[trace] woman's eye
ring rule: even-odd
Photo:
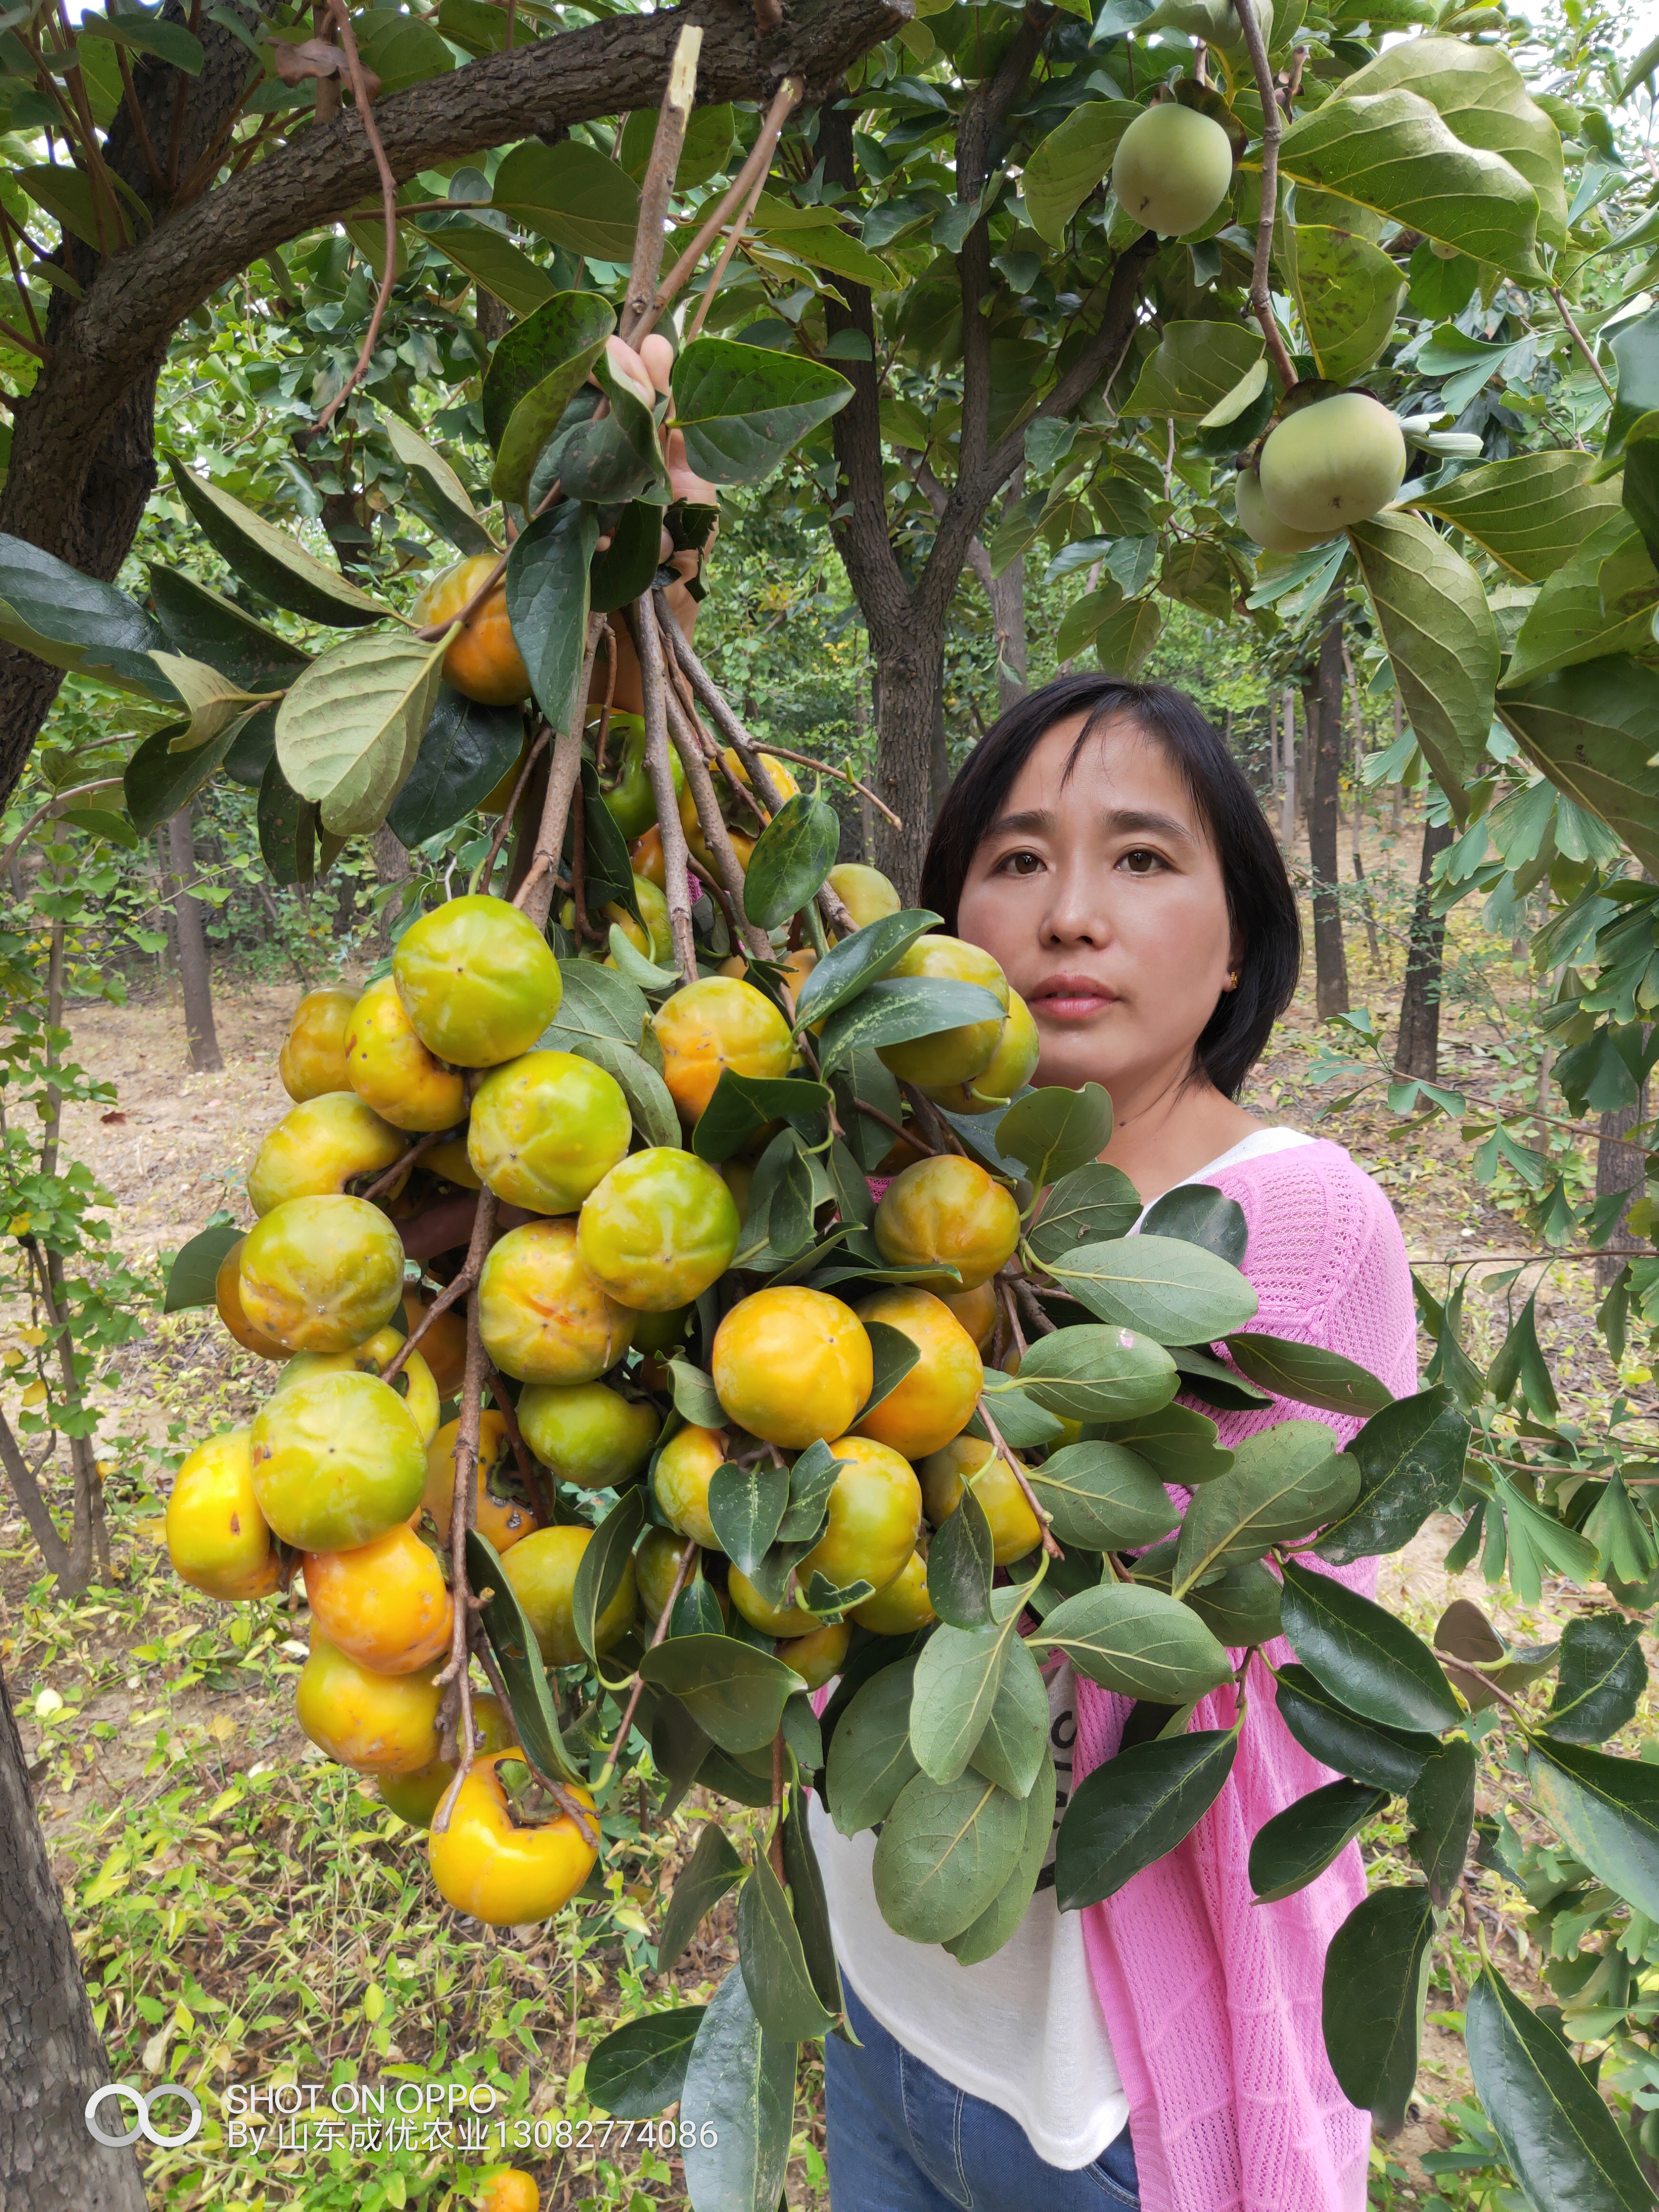
[[[1016,852],[1006,856],[999,865],[999,872],[1028,877],[1040,871],[1042,865],[1039,856],[1030,852]]]
[[[1145,848],[1133,848],[1121,856],[1117,865],[1130,872],[1140,875],[1147,875],[1163,867],[1164,864],[1159,855]]]

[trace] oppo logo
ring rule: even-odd
[[[100,2143],[109,2148],[127,2148],[141,2136],[157,2148],[176,2148],[189,2143],[203,2126],[202,2106],[194,2093],[181,2085],[164,2084],[147,2093],[123,2082],[113,2082],[94,2091],[87,2100],[84,2117],[90,2134]],[[168,2097],[182,2099],[188,2109],[188,2122],[179,2133],[165,2134],[153,2124],[150,2116],[153,2103]],[[138,2115],[125,2133],[109,2133],[100,2122],[97,2112],[106,2099],[128,2099]]]

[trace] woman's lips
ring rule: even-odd
[[[1117,994],[1103,985],[1086,977],[1063,975],[1046,983],[1027,999],[1034,1015],[1057,1022],[1082,1022],[1096,1016],[1117,1001]]]

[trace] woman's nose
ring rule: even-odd
[[[1085,872],[1068,871],[1055,879],[1052,896],[1042,921],[1042,940],[1048,945],[1085,944],[1098,948],[1105,944],[1112,933],[1096,886],[1092,890]]]

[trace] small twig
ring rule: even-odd
[[[901,1081],[900,1088],[912,1112],[933,1141],[934,1150],[966,1157],[965,1148],[941,1113],[917,1086],[908,1081]]]
[[[851,1103],[857,1111],[890,1130],[896,1137],[910,1145],[925,1156],[938,1157],[937,1149],[925,1140],[919,1128],[896,1121],[878,1109],[861,1098],[854,1097]]]
[[[125,47],[117,43],[116,56],[123,84],[125,99],[132,120],[152,185],[159,198],[165,192],[166,187],[162,172],[155,155],[133,80]]]
[[[687,332],[691,339],[700,335],[708,313],[741,240],[765,184],[766,175],[763,170],[754,179],[737,214],[706,283]]]
[[[665,228],[673,185],[694,101],[697,64],[704,33],[700,26],[688,24],[680,30],[668,72],[651,151],[641,186],[633,262],[625,297],[620,334],[629,344],[635,344],[653,312],[665,240]]]
[[[544,809],[529,868],[513,902],[539,928],[544,928],[552,902],[554,881],[562,854],[565,830],[581,769],[581,714],[597,648],[599,617],[590,616],[586,651],[580,678],[573,730],[555,736]]]
[[[1474,1665],[1449,1655],[1436,1645],[1434,1656],[1443,1668],[1480,1683],[1490,1694],[1496,1698],[1523,1721],[1527,1717],[1524,1708],[1510,1694]]]
[[[365,1201],[371,1202],[382,1196],[410,1172],[427,1152],[457,1133],[456,1127],[425,1133],[362,1194]]]
[[[601,618],[601,635],[605,648],[606,671],[605,690],[595,738],[595,767],[597,775],[603,776],[606,763],[606,752],[613,711],[618,660],[618,646],[616,632],[606,615]]]
[[[466,1562],[466,1534],[476,1523],[479,1441],[485,1356],[482,1343],[479,1302],[475,1289],[468,1295],[465,1366],[453,1460],[454,1474],[449,1531],[453,1628],[451,1660],[433,1679],[441,1685],[453,1682],[458,1725],[458,1769],[432,1820],[433,1832],[446,1832],[453,1808],[473,1764],[477,1747],[471,1692],[470,1666],[472,1616]],[[468,1260],[477,1259],[480,1271],[495,1217],[494,1194],[482,1194]]]
[[[1058,1325],[1046,1313],[1036,1293],[1030,1285],[1021,1277],[1010,1277],[1015,1295],[1030,1322],[1042,1334],[1055,1333]]]
[[[647,313],[635,327],[632,341],[635,344],[654,327],[662,313],[690,276],[710,242],[753,189],[757,176],[764,181],[778,140],[788,116],[804,96],[804,82],[797,76],[786,77],[775,95],[759,135],[744,164],[690,246],[657,289]]]
[[[763,750],[772,757],[805,766],[839,781],[867,799],[896,830],[902,830],[902,819],[877,797],[873,792],[847,769],[787,748],[768,740]]]
[[[734,952],[742,939],[742,932],[726,893],[715,877],[692,855],[688,854],[688,867],[719,907],[725,918]],[[769,941],[767,957],[770,957]]]
[[[978,1411],[996,1450],[1006,1462],[1038,1522],[1042,1534],[1042,1547],[1053,1559],[1063,1559],[1065,1554],[1052,1534],[1051,1516],[1038,1499],[1024,1469],[1006,1444],[982,1395],[979,1401]]]
[[[530,746],[507,803],[498,823],[479,876],[479,885],[483,893],[489,895],[495,866],[514,821],[520,801],[535,765],[551,735],[550,726],[544,723]]]
[[[698,979],[688,888],[689,853],[672,780],[667,731],[666,692],[659,634],[647,609],[639,608],[632,627],[641,668],[645,730],[644,763],[655,801],[664,858],[665,894],[668,908],[677,965],[688,986]]]
[[[995,1293],[1005,1308],[1015,1348],[1023,1360],[1028,1348],[1027,1341],[1018,1321],[1014,1283],[1008,1276],[1000,1274],[994,1280]]]
[[[608,1784],[622,1755],[643,1689],[643,1677],[636,1672],[618,1731],[601,1771],[593,1785],[593,1794],[598,1796]],[[688,1540],[681,1553],[675,1574],[647,1650],[655,1650],[665,1638],[674,1603],[688,1577],[698,1547],[695,1538]]]
[[[449,1284],[437,1293],[382,1374],[382,1381],[394,1381],[406,1361],[441,1314],[465,1297],[476,1283],[492,1241],[497,1209],[496,1195],[486,1188],[479,1195],[467,1254],[461,1270]]]
[[[372,100],[349,15],[340,0],[329,0],[329,9],[344,52],[358,118],[373,151],[381,185],[386,229],[386,267],[358,360],[340,391],[324,410],[313,427],[313,435],[325,430],[368,368],[396,277],[397,229],[397,185],[374,115]]]
[[[1261,182],[1261,199],[1249,296],[1283,392],[1289,392],[1297,382],[1295,368],[1273,312],[1271,292],[1271,256],[1277,213],[1279,154],[1283,123],[1265,40],[1253,0],[1231,0],[1242,26],[1261,100],[1262,119]]]
[[[1571,314],[1561,288],[1553,285],[1549,288],[1551,296],[1574,343],[1610,400],[1615,398],[1614,389]]]
[[[120,776],[103,779],[55,793],[37,809],[0,855],[0,871],[3,871],[40,822],[72,800],[86,797],[109,789],[120,787],[124,780]]]
[[[771,945],[767,933],[748,921],[743,906],[744,878],[720,809],[705,759],[672,684],[664,684],[663,696],[667,727],[679,757],[703,834],[725,889],[741,941],[759,957],[770,957]],[[638,629],[657,629],[659,651],[665,629],[675,626],[661,590],[654,590],[637,605]]]

